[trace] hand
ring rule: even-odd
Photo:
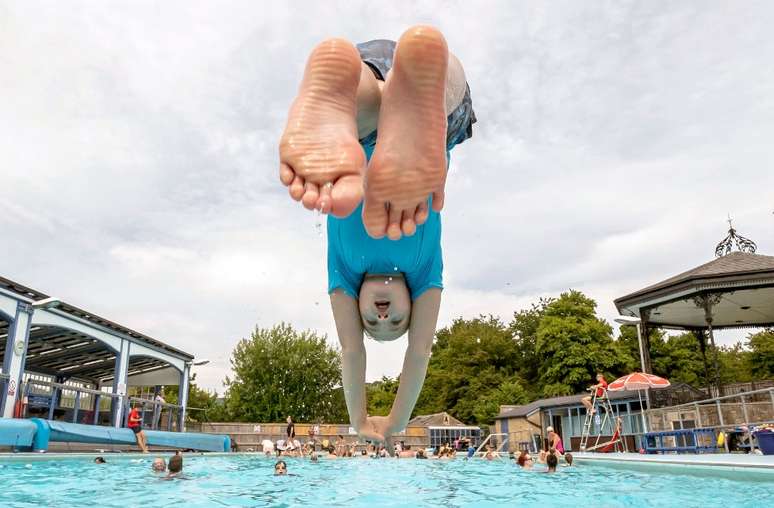
[[[367,417],[365,423],[358,431],[359,436],[365,439],[383,443],[388,450],[388,453],[393,454],[394,450],[392,446],[392,435],[398,430],[396,424],[390,417],[379,416]]]

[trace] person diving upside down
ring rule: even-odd
[[[476,120],[462,64],[448,50],[444,36],[433,27],[415,26],[406,31],[397,42],[379,39],[356,45],[342,39],[329,39],[319,44],[309,56],[299,91],[289,111],[287,125],[280,142],[280,178],[293,199],[329,215],[327,222],[328,254],[328,290],[342,352],[343,386],[351,424],[362,438],[388,443],[387,450],[393,450],[390,436],[406,427],[424,382],[441,300],[443,262],[441,248],[441,212],[450,150],[472,136],[472,125]],[[377,341],[392,341],[408,331],[408,342],[398,392],[389,417],[367,417],[366,409],[364,333]]]

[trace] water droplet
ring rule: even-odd
[[[385,285],[389,284],[389,281],[385,281],[385,283],[384,281]]]
[[[396,265],[394,268],[394,271],[398,271],[398,267]]]
[[[476,340],[477,343],[480,343],[481,341],[480,337],[479,339],[478,337]]]
[[[390,276],[388,280],[391,281],[394,279],[391,277]]]
[[[319,209],[315,209],[315,228],[319,237],[322,237],[322,228],[321,213]]]

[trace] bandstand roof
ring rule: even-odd
[[[25,366],[25,371],[35,373],[64,376],[68,378],[97,382],[113,378],[114,374],[116,353],[101,342],[85,333],[56,326],[37,326],[33,325],[30,329]],[[119,336],[152,349],[161,356],[190,362],[195,357],[188,353],[168,345],[158,340],[119,324],[64,302],[59,302],[54,311],[76,318],[89,327]],[[170,364],[154,357],[137,355],[130,357],[128,371],[130,378],[155,373],[161,374],[171,369]],[[46,294],[30,288],[6,278],[0,276],[0,292],[26,302],[37,301],[49,298]],[[4,355],[10,323],[0,318],[0,355]]]
[[[706,328],[705,310],[694,298],[703,296],[712,298],[712,327],[717,328],[729,328],[774,326],[774,257],[747,252],[731,252],[711,261],[617,299],[614,302],[620,314],[644,319],[650,324],[667,328]]]

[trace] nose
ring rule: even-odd
[[[388,316],[387,312],[378,312],[377,314],[377,318],[380,320],[385,320],[389,317]]]

